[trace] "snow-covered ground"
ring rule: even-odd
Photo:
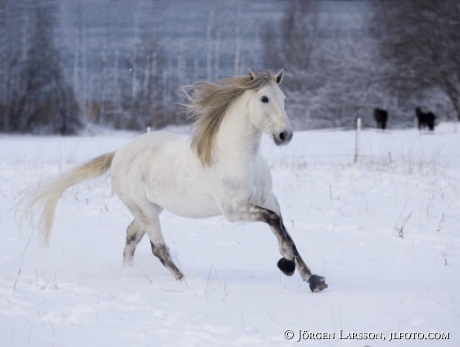
[[[354,131],[320,131],[298,132],[289,146],[280,148],[264,139],[263,150],[272,168],[275,190],[281,204],[286,225],[306,262],[314,272],[326,277],[329,289],[313,294],[299,276],[286,277],[275,267],[279,257],[276,239],[263,223],[230,224],[221,217],[201,220],[183,219],[168,213],[162,215],[163,231],[172,253],[187,278],[178,283],[151,253],[147,238],[139,245],[133,268],[122,268],[125,229],[132,218],[105,181],[83,184],[68,191],[60,202],[50,247],[43,246],[36,232],[26,225],[20,226],[15,219],[15,204],[24,189],[77,163],[121,146],[131,140],[136,134],[114,133],[96,137],[52,138],[0,136],[0,346],[111,346],[363,346],[460,346],[460,135],[451,124],[441,124],[432,135],[411,130],[385,132],[362,131],[359,162],[354,164]],[[367,340],[350,339],[352,333],[372,333]],[[391,333],[418,333],[395,336]]]

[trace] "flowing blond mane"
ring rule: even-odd
[[[214,83],[206,81],[199,81],[190,86],[188,90],[189,103],[186,105],[188,113],[194,124],[191,146],[195,151],[201,162],[205,166],[210,166],[213,162],[213,152],[215,139],[221,123],[229,106],[247,90],[257,90],[275,80],[271,72],[267,71],[253,73],[251,72],[247,75],[231,78],[222,79]]]

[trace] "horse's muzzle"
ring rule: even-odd
[[[293,136],[293,131],[290,129],[286,130],[283,130],[282,132],[275,134],[273,134],[273,137],[275,144],[279,146],[286,145],[290,142]]]

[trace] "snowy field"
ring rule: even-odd
[[[138,247],[134,267],[122,268],[122,257],[126,226],[132,221],[128,211],[111,191],[108,181],[90,182],[69,190],[60,202],[50,247],[43,246],[36,231],[14,219],[15,203],[27,187],[101,153],[121,147],[137,135],[129,133],[115,133],[95,137],[51,138],[0,136],[0,346],[126,347],[131,346],[372,346],[460,346],[460,135],[453,124],[441,124],[433,134],[420,133],[414,129],[385,132],[362,131],[360,160],[354,164],[355,133],[351,131],[320,131],[296,132],[290,146],[279,148],[264,138],[263,151],[271,166],[275,190],[281,205],[285,222],[305,261],[314,272],[325,277],[330,287],[321,293],[312,293],[298,275],[284,277],[276,266],[279,256],[276,239],[263,223],[230,224],[221,217],[199,220],[183,219],[168,213],[162,215],[164,235],[173,255],[186,277],[185,281],[177,282],[152,254],[146,237]]]

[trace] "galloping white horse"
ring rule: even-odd
[[[214,83],[202,81],[191,86],[189,95],[188,111],[195,121],[192,139],[164,132],[153,132],[145,134],[134,140],[118,151],[107,153],[62,174],[53,181],[40,187],[28,196],[28,211],[33,213],[39,208],[42,235],[48,241],[53,223],[55,207],[63,192],[70,187],[85,180],[96,178],[109,170],[113,189],[135,218],[127,229],[126,245],[123,254],[125,263],[132,261],[136,247],[146,232],[150,240],[152,252],[179,281],[184,276],[173,262],[161,231],[159,215],[165,209],[181,216],[196,218],[223,215],[231,222],[242,221],[259,221],[267,223],[277,237],[282,257],[277,265],[283,273],[290,276],[297,268],[302,278],[308,282],[312,291],[320,291],[328,287],[323,277],[312,274],[302,259],[283,223],[278,202],[273,192],[270,170],[259,152],[262,133],[269,134],[277,145],[285,145],[289,143],[293,135],[284,107],[284,95],[279,87],[284,75],[282,70],[274,76],[269,72],[250,73],[246,76],[224,79]]]

